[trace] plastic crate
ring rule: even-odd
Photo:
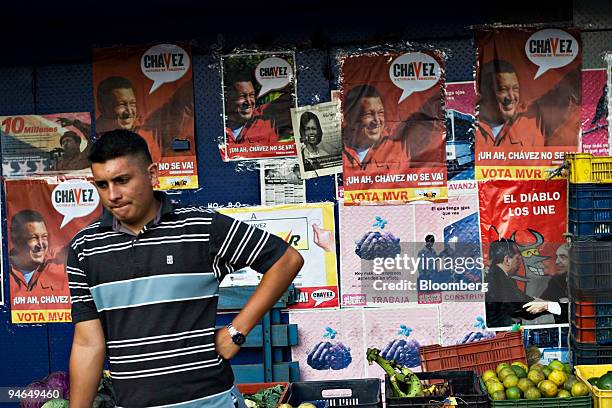
[[[593,241],[574,241],[571,246],[570,255],[569,285],[574,288],[573,296],[584,297],[590,293],[595,294],[598,292],[612,294],[612,241]]]
[[[568,207],[568,232],[576,236],[603,236],[612,234],[612,184],[608,185],[582,184],[569,184]]]
[[[565,153],[565,160],[568,165],[569,171],[569,183],[612,183],[612,157],[596,157],[588,153]]]
[[[520,361],[526,364],[527,360],[521,332],[502,332],[497,334],[495,338],[464,344],[443,347],[439,345],[420,346],[421,365],[424,371],[448,371],[473,370],[480,374],[489,369],[494,369],[499,363]]]
[[[284,403],[288,401],[289,382],[269,382],[267,383],[249,383],[237,384],[237,387],[241,394],[245,395],[248,394],[254,394],[265,389],[279,385],[283,385],[285,388],[280,397],[279,403]]]
[[[381,397],[381,380],[377,378],[369,378],[365,379],[357,379],[318,381],[295,382],[290,384],[288,402],[291,406],[297,406],[303,402],[310,402],[315,401],[319,404],[324,400],[324,406],[335,407],[352,407],[377,408],[382,406]]]
[[[573,365],[589,365],[608,364],[612,364],[612,346],[586,344],[578,342],[571,336],[570,346],[571,360]]]
[[[579,343],[608,345],[612,345],[612,303],[577,302],[570,305],[571,309],[572,335]]]
[[[489,406],[487,394],[482,391],[479,385],[479,380],[476,374],[472,371],[445,371],[443,372],[420,372],[414,374],[422,381],[426,380],[435,383],[447,380],[451,388],[451,395],[456,398],[459,407],[482,407],[484,408]],[[392,392],[389,377],[385,376],[385,399],[387,407],[412,407],[437,408],[441,406],[441,402],[444,401],[445,397],[416,397],[410,398],[392,397]]]
[[[594,408],[612,408],[612,390],[602,390],[592,385],[588,382],[588,379],[594,377],[599,377],[609,371],[612,371],[612,364],[605,365],[581,365],[575,366],[576,376],[588,386],[593,398]]]

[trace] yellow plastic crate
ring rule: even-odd
[[[575,366],[576,374],[578,378],[584,382],[588,386],[593,397],[594,408],[612,408],[612,390],[607,391],[598,389],[589,383],[587,379],[594,377],[599,377],[609,371],[612,371],[612,364],[605,364],[601,365],[579,365]]]
[[[608,156],[594,156],[588,153],[569,153],[565,155],[565,160],[568,165],[569,171],[569,183],[612,183],[612,157]]]

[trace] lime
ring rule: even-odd
[[[506,395],[509,400],[517,400],[521,398],[521,391],[518,387],[514,386],[510,387],[511,388],[506,389]]]
[[[541,393],[537,388],[533,387],[531,388],[524,392],[525,399],[537,399],[541,398]]]
[[[538,386],[538,388],[544,397],[551,398],[555,397],[558,393],[558,389],[557,385],[553,382],[549,380],[543,380]]]

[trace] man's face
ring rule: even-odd
[[[16,262],[21,267],[33,270],[44,262],[45,257],[48,247],[48,234],[46,226],[44,222],[29,222],[24,225],[24,242],[17,250]]]
[[[80,152],[80,147],[76,140],[71,137],[64,137],[61,142],[61,146],[65,153],[70,155],[75,154]]]
[[[385,122],[385,113],[383,103],[379,97],[366,97],[360,99],[359,106],[359,114],[353,126],[355,131],[362,143],[368,142],[371,146],[381,138],[384,128]]]
[[[317,142],[318,130],[317,125],[314,119],[312,119],[306,123],[304,127],[304,134],[306,138],[305,142],[311,144],[316,144]]]
[[[253,116],[256,101],[255,98],[255,90],[252,82],[247,81],[245,82],[235,82],[233,86],[233,95],[234,97],[228,108],[228,115],[230,119],[239,122],[245,122]]]
[[[556,252],[556,274],[560,274],[567,273],[569,269],[569,254],[566,245],[561,245]]]
[[[155,165],[146,166],[139,157],[129,156],[124,156],[109,160],[103,163],[93,163],[91,167],[95,183],[103,205],[123,224],[129,227],[142,227],[141,223],[157,211],[154,204],[153,186],[157,183],[157,169]]]
[[[519,83],[516,73],[499,73],[495,75],[495,100],[496,106],[500,114],[502,120],[505,122],[513,117],[517,109],[519,102]]]
[[[133,89],[129,88],[119,88],[112,91],[113,103],[111,110],[107,115],[112,115],[111,119],[116,120],[119,128],[131,130],[136,127],[137,109],[136,98]]]
[[[507,256],[506,258],[508,263],[507,264],[508,272],[507,270],[508,275],[512,276],[517,274],[520,269],[521,261],[521,255],[522,254],[518,253],[516,255],[512,256]]]

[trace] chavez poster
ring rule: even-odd
[[[91,143],[91,117],[89,112],[35,115],[22,115],[0,116],[0,130],[2,149],[2,173],[5,178],[10,178],[54,173],[89,172],[90,167],[87,157]]]
[[[222,91],[224,106],[224,136],[219,146],[220,152],[224,161],[228,161],[295,156],[296,152],[290,109],[296,107],[296,91],[295,58],[293,52],[277,52],[273,53],[232,54],[221,57],[222,81]]]
[[[5,180],[9,261],[8,279],[10,288],[10,309],[13,323],[34,323],[71,322],[71,308],[67,275],[65,267],[66,253],[66,246],[76,233],[90,223],[99,218],[101,211],[98,194],[94,185],[85,179],[72,179],[60,182],[54,178],[42,179]]]
[[[95,107],[95,128],[98,135],[114,129],[127,129],[137,132],[146,140],[153,160],[159,163],[160,175],[158,190],[198,188],[194,119],[194,106],[191,47],[187,44],[159,44],[151,46],[127,46],[98,49],[93,49],[93,80]]]
[[[283,239],[301,254],[304,259],[304,265],[293,283],[300,292],[296,303],[289,308],[296,309],[314,309],[337,307],[339,303],[338,299],[334,207],[333,203],[311,203],[264,207],[222,208],[219,212],[255,226],[278,236]],[[227,275],[221,286],[258,285],[261,276],[249,268]]]
[[[384,51],[373,53],[338,55],[343,119],[342,124],[344,189],[345,204],[350,205],[370,203],[403,203],[420,200],[443,201],[447,198],[446,182],[444,95],[444,60],[440,53],[429,51],[408,52]]]
[[[484,281],[488,283],[486,296],[487,322],[488,327],[505,327],[521,321],[523,325],[567,323],[567,300],[568,248],[565,243],[567,199],[566,180],[493,180],[479,182],[479,210],[484,263],[487,273]],[[537,313],[528,312],[524,305],[534,301],[539,302]],[[559,314],[550,313],[554,308],[558,308]]]
[[[607,112],[608,108],[607,91],[607,75],[605,69],[591,69],[582,71],[582,105],[581,128],[582,132],[581,136],[582,152],[586,153],[590,153],[596,156],[608,156],[610,147],[608,129],[608,125]]]
[[[564,152],[577,152],[581,110],[581,75],[582,51],[580,31],[576,29],[498,27],[475,30],[475,41],[477,49],[476,81],[478,98],[478,110],[476,134],[476,179],[546,179],[549,175],[549,170],[557,167],[562,163]]]

